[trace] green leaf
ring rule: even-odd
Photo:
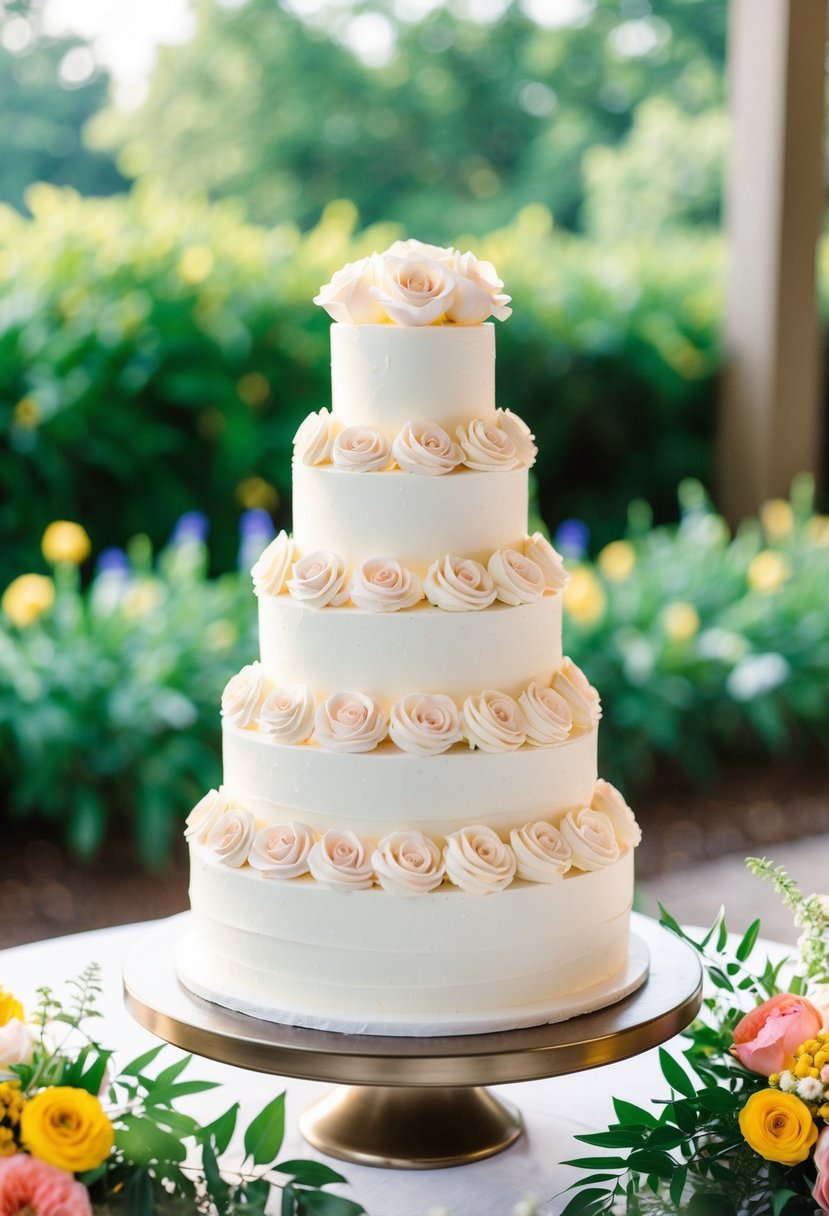
[[[146,1066],[154,1061],[155,1058],[169,1045],[162,1043],[139,1056],[122,1068],[118,1077],[127,1076],[136,1076],[143,1072]]]
[[[659,1060],[662,1073],[671,1088],[689,1098],[693,1098],[696,1093],[693,1083],[678,1063],[664,1048],[659,1047]]]
[[[612,1129],[606,1132],[581,1134],[574,1137],[577,1141],[597,1147],[623,1148],[628,1147],[632,1148],[644,1144],[647,1138],[647,1129],[631,1125],[625,1128]]]
[[[149,1173],[144,1169],[138,1169],[131,1172],[124,1187],[124,1202],[128,1216],[152,1216],[154,1208],[152,1185]]]
[[[307,1192],[296,1192],[296,1203],[299,1216],[364,1216],[365,1210],[361,1204],[329,1192],[319,1191],[309,1191]]]
[[[176,1099],[208,1091],[218,1087],[220,1082],[194,1081],[175,1083],[167,1086],[149,1089],[146,1100],[148,1105],[163,1106],[172,1104]]]
[[[151,1120],[138,1115],[128,1114],[122,1117],[120,1126],[116,1129],[115,1138],[116,1145],[128,1161],[140,1166],[147,1166],[158,1160],[181,1163],[186,1158],[186,1150],[178,1137],[164,1130]]]
[[[789,1189],[782,1189],[775,1192],[772,1197],[772,1216],[781,1216],[781,1214],[791,1199],[798,1197],[796,1192]]]
[[[724,912],[721,912],[716,947],[717,952],[722,953],[727,943],[728,933]]]
[[[227,1209],[230,1192],[230,1188],[221,1176],[212,1143],[208,1141],[203,1144],[202,1151],[202,1166],[209,1195],[215,1204],[219,1212],[223,1212]]]
[[[338,1183],[343,1183],[347,1180],[341,1175],[322,1162],[307,1160],[289,1160],[276,1164],[273,1168],[280,1173],[288,1175],[297,1183],[307,1186],[322,1186]]]
[[[629,1156],[627,1162],[628,1167],[640,1173],[654,1174],[657,1178],[666,1179],[671,1178],[677,1167],[677,1163],[672,1159],[668,1153],[658,1150],[644,1149],[632,1152]]]
[[[281,1147],[284,1136],[285,1118],[285,1096],[284,1091],[265,1107],[252,1121],[247,1128],[244,1135],[244,1144],[246,1155],[257,1165],[270,1164],[274,1161]]]
[[[220,1156],[226,1150],[235,1130],[239,1109],[239,1104],[235,1103],[212,1123],[203,1129],[201,1138],[205,1140],[213,1139],[216,1146],[216,1151]]]
[[[674,1207],[678,1210],[680,1206],[684,1189],[686,1183],[688,1170],[688,1166],[679,1166],[670,1181],[669,1188],[669,1194]]]
[[[760,919],[755,919],[746,931],[736,949],[735,953],[736,957],[740,962],[744,962],[750,955],[756,943],[760,932],[761,924]]]
[[[739,1095],[726,1089],[717,1087],[709,1087],[699,1091],[697,1097],[700,1104],[705,1110],[717,1114],[729,1113],[743,1104]]]
[[[580,1214],[584,1216],[590,1216],[604,1209],[608,1209],[612,1192],[594,1188],[588,1188],[573,1196],[562,1211],[560,1216],[576,1216]]]
[[[295,1210],[295,1201],[296,1193],[292,1185],[288,1185],[282,1190],[281,1207],[281,1216],[294,1216]]]
[[[570,1159],[561,1163],[580,1169],[595,1170],[623,1170],[627,1168],[627,1158],[605,1156],[603,1157],[593,1157]]]
[[[658,1122],[657,1118],[650,1112],[634,1104],[617,1098],[613,1098],[613,1105],[617,1118],[621,1124],[637,1124],[647,1126],[656,1126]]]
[[[161,1087],[171,1084],[186,1068],[192,1059],[192,1055],[188,1054],[161,1071],[154,1079],[154,1085]]]

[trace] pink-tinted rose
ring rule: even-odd
[[[820,1133],[814,1151],[814,1162],[817,1169],[817,1178],[812,1194],[821,1211],[829,1216],[829,1127],[825,1127]]]
[[[803,1042],[814,1037],[822,1029],[823,1019],[816,1007],[807,998],[788,993],[778,993],[745,1015],[735,1027],[733,1053],[747,1069],[767,1077],[793,1067],[795,1051]]]
[[[91,1216],[92,1210],[87,1189],[69,1173],[27,1154],[19,1153],[9,1157],[0,1158],[0,1216],[66,1216]]]

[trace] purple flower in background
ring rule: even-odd
[[[247,571],[259,557],[264,549],[275,536],[275,528],[268,512],[260,508],[245,510],[240,519],[240,545],[238,559],[239,570]]]
[[[202,511],[192,510],[181,515],[175,525],[170,541],[171,546],[188,543],[194,543],[205,544],[209,528],[209,522],[207,517]]]
[[[105,575],[117,575],[126,577],[132,572],[129,560],[124,550],[118,547],[112,546],[103,549],[99,554],[96,565],[96,576]]]
[[[584,521],[577,519],[567,519],[561,523],[553,538],[554,547],[565,557],[580,561],[584,556],[587,550],[590,534],[588,525]]]

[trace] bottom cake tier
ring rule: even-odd
[[[515,882],[503,892],[476,896],[447,885],[425,897],[405,898],[374,888],[345,893],[326,889],[307,877],[283,883],[255,871],[224,866],[203,845],[191,844],[191,883],[192,929],[179,945],[177,964],[180,980],[199,996],[252,1016],[319,1029],[354,1033],[440,1035],[555,1022],[598,1008],[626,995],[643,980],[647,963],[629,967],[629,919],[633,890],[633,852],[627,848],[612,866],[592,872],[571,871],[556,883]]]

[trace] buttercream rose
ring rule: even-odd
[[[347,572],[342,557],[329,550],[319,549],[307,555],[294,564],[291,577],[287,584],[288,590],[292,597],[312,608],[341,605],[348,599]]]
[[[527,539],[524,549],[525,556],[539,565],[544,576],[546,588],[553,591],[560,591],[566,584],[569,577],[564,567],[562,558],[546,538],[541,533],[537,532]]]
[[[206,841],[211,829],[221,815],[231,808],[231,802],[221,786],[219,790],[213,789],[209,790],[190,812],[186,819],[184,835],[187,840],[196,839],[202,842]]]
[[[591,685],[582,671],[571,659],[565,657],[560,669],[553,678],[552,686],[567,702],[571,709],[574,727],[583,730],[592,729],[602,716],[600,699],[597,690]]]
[[[251,843],[247,859],[249,864],[269,878],[282,879],[291,879],[308,872],[308,856],[315,840],[313,830],[304,823],[293,821],[288,824],[277,824],[264,827],[255,834]]]
[[[357,606],[367,611],[390,612],[412,607],[424,597],[423,587],[417,575],[401,566],[399,562],[389,557],[377,557],[364,562],[353,574],[350,585],[350,597]]]
[[[317,742],[327,750],[349,753],[360,753],[372,750],[386,737],[387,725],[382,709],[370,696],[356,692],[340,692],[333,695],[317,708],[315,716],[315,730]]]
[[[294,458],[297,462],[307,465],[316,466],[330,461],[336,432],[336,424],[328,409],[324,408],[307,416],[298,429],[294,437]]]
[[[814,1158],[814,1163],[817,1169],[817,1177],[812,1194],[822,1213],[829,1214],[829,1127],[825,1127],[820,1133],[815,1147]]]
[[[582,871],[594,871],[603,869],[615,863],[621,855],[612,824],[608,816],[591,808],[581,808],[568,812],[559,823],[559,830],[571,850],[572,864]]]
[[[493,423],[479,419],[470,422],[466,427],[460,426],[455,430],[463,455],[463,463],[470,469],[487,472],[512,469],[520,465],[515,445],[506,433]]]
[[[0,1213],[4,1216],[86,1216],[92,1216],[92,1207],[87,1188],[74,1178],[71,1173],[24,1153],[17,1153],[11,1156],[0,1159]]]
[[[746,1068],[766,1077],[793,1067],[795,1051],[805,1041],[814,1037],[822,1029],[823,1021],[821,1013],[807,998],[789,993],[778,993],[748,1012],[734,1027],[732,1052]]]
[[[526,722],[517,701],[507,694],[492,690],[486,690],[477,696],[473,695],[466,698],[463,708],[463,733],[471,747],[493,753],[515,750],[526,741]]]
[[[329,830],[313,846],[308,855],[308,866],[313,878],[331,889],[347,891],[372,887],[374,874],[366,843],[353,832]]]
[[[114,1141],[113,1129],[98,1099],[83,1089],[66,1086],[52,1086],[38,1092],[24,1104],[20,1119],[20,1134],[23,1145],[35,1157],[67,1172],[74,1173],[95,1169],[109,1154]]]
[[[368,257],[347,264],[333,275],[331,281],[320,288],[320,292],[314,299],[314,303],[325,309],[334,320],[341,323],[356,324],[383,323],[386,318],[384,310],[371,293],[371,289],[379,284],[381,273],[381,258],[376,252]]]
[[[444,694],[414,693],[402,698],[391,709],[389,733],[393,741],[404,751],[416,755],[427,756],[443,753],[463,738],[461,714],[454,701]]]
[[[456,276],[446,265],[425,256],[399,257],[383,254],[379,286],[370,288],[371,294],[392,321],[405,326],[430,325],[442,319],[453,299],[457,282]]]
[[[514,444],[520,463],[529,467],[535,463],[538,451],[534,435],[527,424],[517,415],[508,409],[496,409],[496,424],[508,437]]]
[[[441,427],[431,421],[421,422],[409,421],[401,430],[392,442],[392,456],[399,467],[405,471],[433,476],[443,475],[450,472],[462,462],[463,454],[460,448]]]
[[[516,859],[511,849],[488,826],[472,825],[449,835],[444,850],[445,873],[452,883],[469,893],[482,895],[503,890],[510,884],[516,872]]]
[[[207,837],[207,845],[216,855],[220,861],[232,868],[240,868],[247,859],[253,839],[256,833],[256,822],[252,813],[243,808],[232,807],[219,817],[212,827]]]
[[[447,310],[447,318],[458,324],[479,324],[492,315],[501,320],[506,320],[513,311],[508,307],[511,297],[502,293],[503,281],[498,277],[493,265],[486,261],[479,261],[473,253],[467,251],[457,257],[454,266],[457,277],[457,286],[452,304]]]
[[[264,595],[278,595],[282,590],[286,582],[294,556],[295,548],[293,541],[283,529],[265,549],[251,570],[255,594],[259,596]]]
[[[635,848],[640,843],[642,834],[633,812],[617,789],[607,781],[599,779],[596,784],[591,802],[592,808],[606,814],[611,821],[616,837],[620,844],[628,848]]]
[[[404,259],[425,257],[454,269],[460,256],[459,251],[451,247],[441,247],[411,238],[404,240],[397,240],[387,249],[383,252],[383,256],[390,256]]]
[[[285,745],[303,743],[312,736],[314,725],[315,701],[310,691],[305,685],[291,688],[274,688],[265,698],[260,708],[257,723],[260,731],[270,736],[274,741]]]
[[[533,681],[519,698],[519,705],[525,718],[527,741],[537,746],[552,746],[566,740],[572,728],[572,712],[566,700],[552,688],[544,687]]]
[[[348,471],[363,472],[378,471],[387,468],[390,462],[391,446],[387,437],[368,427],[356,425],[347,428],[337,435],[333,444],[331,457],[335,467]]]
[[[806,1160],[819,1133],[808,1107],[796,1096],[771,1089],[765,1089],[751,1095],[739,1113],[738,1119],[741,1132],[748,1145],[764,1159],[791,1166]]]
[[[558,829],[543,820],[511,830],[510,843],[517,860],[516,876],[525,880],[542,883],[550,883],[560,880],[571,865],[571,849]]]
[[[13,1075],[10,1070],[12,1066],[30,1063],[33,1054],[34,1042],[31,1028],[20,1018],[12,1018],[0,1028],[0,1078],[8,1077]]]
[[[390,893],[406,897],[426,894],[442,883],[444,868],[441,851],[436,844],[417,830],[394,832],[381,840],[372,855],[371,863],[381,887]]]
[[[423,581],[423,589],[429,601],[437,607],[450,611],[466,611],[483,609],[493,603],[496,597],[496,588],[491,576],[483,565],[476,561],[448,555],[432,564]]]
[[[497,598],[507,604],[514,606],[536,602],[545,592],[545,581],[541,568],[533,561],[515,550],[508,549],[498,551],[491,556],[487,568],[495,586]]]
[[[230,724],[241,729],[253,725],[264,695],[265,687],[263,670],[260,663],[257,661],[242,668],[226,685],[221,698],[221,717]]]

